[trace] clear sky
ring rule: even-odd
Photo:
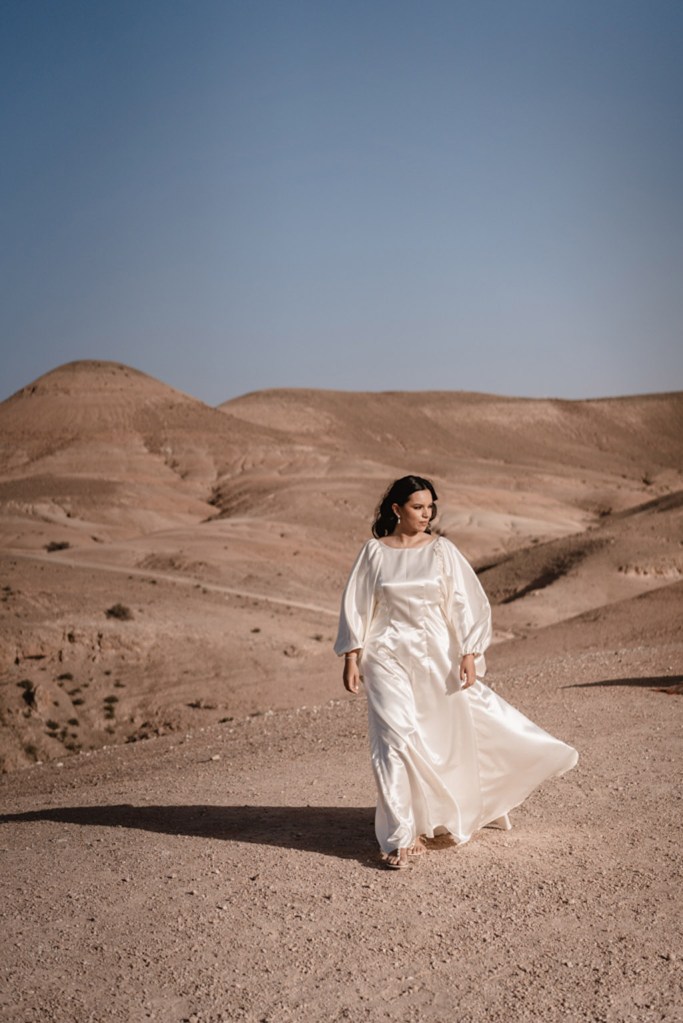
[[[583,397],[683,389],[683,3],[677,0],[106,0],[3,0],[0,18],[2,255],[0,283],[1,399],[60,363],[83,358],[122,360],[212,404],[251,390],[282,386],[383,390],[439,388],[538,396]]]

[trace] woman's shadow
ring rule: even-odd
[[[178,836],[191,836],[304,850],[339,858],[355,859],[367,866],[378,865],[377,848],[373,841],[374,808],[309,806],[149,805],[116,804],[110,805],[47,808],[23,813],[0,815],[0,825],[41,821],[88,826],[132,828]]]

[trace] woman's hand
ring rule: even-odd
[[[344,687],[351,693],[355,695],[358,693],[362,676],[361,676],[356,656],[345,657],[343,676]]]
[[[475,654],[467,654],[462,657],[460,665],[460,680],[464,683],[462,687],[464,690],[476,682]]]

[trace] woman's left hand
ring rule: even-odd
[[[464,683],[462,688],[465,689],[474,684],[476,681],[475,658],[473,654],[467,654],[462,657],[460,665],[460,680]]]

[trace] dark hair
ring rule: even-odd
[[[438,498],[433,484],[427,479],[413,475],[409,475],[396,480],[390,485],[376,511],[376,517],[372,527],[372,533],[377,538],[393,534],[399,519],[391,508],[394,503],[402,507],[413,493],[423,490],[429,490],[434,501],[430,522],[434,519],[437,513],[436,502]],[[432,532],[428,526],[426,532]]]

